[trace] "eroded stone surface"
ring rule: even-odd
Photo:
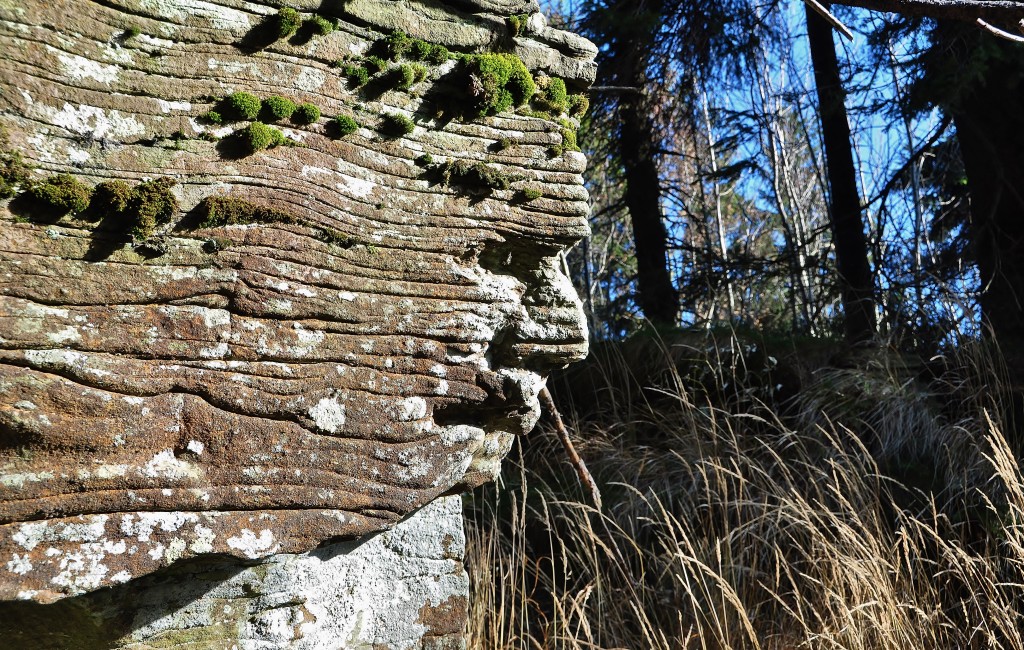
[[[361,542],[338,543],[298,555],[277,555],[251,568],[221,560],[189,564],[125,585],[63,600],[54,606],[31,603],[0,604],[0,631],[6,647],[39,650],[83,650],[110,646],[129,650],[180,647],[208,650],[250,650],[366,648],[405,650],[412,648],[461,648],[468,584],[462,561],[464,546],[460,496],[439,498],[390,530]]]
[[[409,89],[353,89],[331,62],[364,53],[394,25],[460,52],[513,49],[538,71],[564,76],[578,87],[593,78],[592,49],[531,19],[532,31],[512,40],[504,18],[536,7],[528,1],[403,1],[295,2],[300,11],[334,11],[340,27],[328,36],[290,38],[250,48],[252,34],[277,5],[237,0],[27,0],[0,4],[0,125],[38,178],[68,172],[87,184],[170,176],[181,209],[147,241],[131,241],[114,219],[41,218],[0,200],[0,598],[49,602],[117,585],[187,558],[222,555],[249,560],[306,552],[331,539],[354,539],[383,530],[436,498],[492,478],[513,437],[533,427],[545,374],[585,354],[586,340],[579,302],[561,269],[560,252],[587,233],[581,154],[552,155],[563,128],[549,119],[506,114],[469,123],[437,118],[436,103],[455,62],[430,67],[427,79]],[[241,156],[228,136],[246,123],[212,125],[199,118],[234,90],[316,103],[326,117],[311,126],[279,125],[297,145]],[[205,197],[224,195],[294,215],[290,222],[196,228],[194,211]],[[425,153],[437,160],[483,162],[510,178],[509,187],[483,191],[439,184],[414,161]],[[396,138],[378,132],[386,114],[405,114],[417,123],[412,133]],[[353,116],[362,127],[344,139],[331,132],[329,116]],[[543,191],[536,200],[516,200],[525,187]]]

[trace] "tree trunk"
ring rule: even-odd
[[[655,146],[653,128],[643,109],[634,102],[622,109],[622,126],[620,148],[626,183],[624,199],[631,218],[637,264],[638,302],[646,318],[657,324],[670,325],[675,323],[678,309],[677,294],[668,271],[667,234],[662,220],[661,207],[661,189],[658,169],[652,151]]]
[[[982,315],[1006,356],[1011,373],[1019,382],[1024,376],[1024,368],[1020,363],[1024,358],[1024,69],[1020,47],[985,34],[976,34],[981,43],[968,43],[972,49],[983,48],[985,52],[985,74],[976,76],[974,82],[962,92],[951,110],[959,141],[970,193],[972,222],[970,233],[980,275]],[[946,52],[948,41],[941,36],[934,45]]]
[[[845,93],[842,87],[838,63],[831,28],[825,20],[805,6],[811,55],[818,96],[829,188],[829,211],[845,320],[845,336],[849,343],[861,343],[869,340],[874,336],[876,329],[873,280],[868,259],[868,248],[861,213],[860,198],[857,185],[850,130],[845,105]]]

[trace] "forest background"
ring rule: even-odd
[[[551,22],[591,38],[599,47],[599,73],[577,141],[588,158],[593,234],[566,258],[590,320],[592,357],[549,382],[565,424],[550,416],[520,447],[500,486],[475,493],[469,504],[474,648],[1024,648],[1024,482],[1018,465],[1024,398],[1024,3],[998,0],[861,0],[832,5],[796,0],[549,0],[544,8]],[[557,433],[569,434],[582,459],[570,464],[557,442]]]

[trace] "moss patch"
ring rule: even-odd
[[[339,115],[334,120],[334,125],[340,137],[344,137],[353,133],[358,130],[359,126],[358,122],[352,117],[344,115]]]
[[[470,92],[473,103],[473,112],[480,117],[497,114],[522,105],[530,99],[536,91],[536,84],[522,60],[514,55],[505,53],[497,54],[489,53],[474,56],[470,60]]]
[[[297,108],[296,104],[289,99],[279,96],[272,96],[263,101],[261,115],[268,121],[274,122],[290,118]]]
[[[381,133],[393,137],[411,134],[415,128],[415,123],[409,118],[404,115],[396,113],[387,113],[382,116],[382,121],[379,129]]]
[[[464,160],[457,160],[428,166],[427,173],[444,185],[450,187],[456,187],[476,193],[489,194],[495,190],[506,190],[515,179],[510,175],[483,162],[475,162]]]
[[[336,29],[336,25],[334,21],[319,15],[315,15],[305,21],[304,26],[314,35],[325,36],[331,33]]]
[[[53,215],[59,215],[84,212],[89,206],[91,195],[90,188],[69,174],[58,174],[49,177],[38,183],[31,184],[25,192],[27,198],[37,206]]]
[[[228,110],[231,117],[238,119],[251,120],[257,119],[260,113],[262,107],[262,103],[256,95],[246,92],[236,92],[225,98],[225,105]]]
[[[242,143],[249,153],[255,153],[273,147],[285,144],[286,138],[280,130],[257,121],[251,123],[239,132]]]
[[[134,222],[131,227],[131,234],[138,239],[146,239],[152,235],[157,225],[168,222],[178,210],[178,201],[171,192],[171,188],[177,183],[169,177],[162,177],[144,182],[136,186],[128,203],[127,214]]]
[[[197,225],[198,228],[207,228],[257,223],[296,223],[298,218],[287,212],[259,205],[240,199],[221,196],[212,196],[204,199],[198,206],[198,210],[201,220]]]
[[[8,138],[4,131],[0,128],[0,200],[12,197],[19,188],[28,184],[30,168],[23,160],[20,152],[6,150]]]
[[[301,15],[294,8],[288,7],[281,7],[276,16],[276,23],[277,37],[282,38],[289,37],[297,32],[302,23]]]
[[[317,106],[311,103],[301,103],[296,109],[291,117],[293,122],[301,125],[312,124],[318,121],[321,116],[321,111]]]

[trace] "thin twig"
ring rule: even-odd
[[[558,410],[554,403],[550,393],[546,387],[539,392],[539,398],[542,408],[550,414],[555,425],[555,429],[560,441],[565,449],[582,485],[588,488],[595,506],[599,512],[602,508],[602,500],[600,491],[593,477],[587,468],[583,460],[576,451]]]
[[[852,31],[848,28],[831,13],[826,7],[816,0],[803,0],[809,6],[845,37],[851,42],[855,39]]]
[[[587,91],[594,93],[628,94],[642,94],[642,88],[630,86],[591,86]]]
[[[1024,37],[1013,34],[992,25],[981,18],[977,18],[976,23],[982,28],[998,37],[1014,42],[1024,44]],[[1024,27],[1024,21],[1021,21],[1021,26]]]

